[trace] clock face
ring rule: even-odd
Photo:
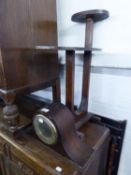
[[[55,144],[57,141],[58,135],[57,130],[53,122],[44,115],[42,114],[37,114],[34,118],[33,123],[35,131],[40,140],[46,144],[51,145]]]

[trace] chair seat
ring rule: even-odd
[[[94,22],[97,22],[105,19],[109,17],[109,12],[106,10],[86,10],[88,11],[84,11],[74,14],[71,19],[71,20],[75,22],[82,22],[80,23],[86,22],[87,18],[91,18]]]

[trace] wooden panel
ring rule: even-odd
[[[35,51],[22,49],[22,51],[18,49],[3,49],[3,59],[2,57],[3,62],[3,66],[6,79],[6,85],[5,89],[15,89],[15,88],[36,86],[42,83],[47,83],[53,80],[58,77],[58,60],[56,57],[57,55],[53,53],[44,53],[40,51]]]
[[[0,66],[0,76],[2,77],[0,80],[0,88],[5,90],[23,88],[29,87],[31,92],[36,86],[40,88],[40,84],[47,83],[57,78],[58,76],[58,60],[57,53],[52,54],[44,54],[40,52],[35,52],[34,50],[30,51],[18,50],[12,50],[9,48],[33,48],[37,45],[57,45],[57,33],[56,10],[56,1],[54,0],[1,0],[0,3],[0,45],[1,49]]]
[[[0,28],[0,47],[31,47],[36,45],[45,44],[56,44],[57,40],[57,34],[56,36],[57,31],[56,24],[56,2],[53,0],[22,0],[1,0],[0,3],[0,19],[1,23]]]
[[[36,4],[36,0],[32,0],[30,6],[31,9],[32,25],[33,30],[32,28],[33,41],[34,45],[40,45],[44,44],[48,45],[53,44],[51,45],[56,45],[57,36],[56,23],[56,2],[53,0],[38,0]],[[35,12],[37,12],[37,16],[36,14]]]

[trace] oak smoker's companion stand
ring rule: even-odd
[[[109,17],[108,11],[104,10],[88,10],[90,11],[86,11],[74,14],[72,17],[72,21],[86,24],[85,39],[85,49],[83,59],[84,59],[83,68],[83,73],[82,88],[82,92],[81,103],[79,109],[77,110],[78,116],[85,115],[87,115],[86,117],[88,118],[87,110],[88,106],[88,98],[89,90],[90,72],[92,55],[92,51],[95,50],[93,51],[98,50],[92,48],[93,38],[93,28],[94,22],[97,22],[105,19]],[[73,51],[67,51],[66,61],[67,61],[66,80],[66,103],[69,108],[73,111],[74,111],[74,89],[73,84],[74,86],[74,78],[75,60],[75,51],[71,50]]]

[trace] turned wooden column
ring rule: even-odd
[[[7,129],[8,127],[9,132],[13,134],[16,130],[17,132],[17,128],[19,124],[19,111],[17,106],[14,101],[15,101],[15,93],[11,93],[7,94],[2,94],[2,97],[5,103],[5,107],[3,109],[3,116],[4,124],[5,122]]]

